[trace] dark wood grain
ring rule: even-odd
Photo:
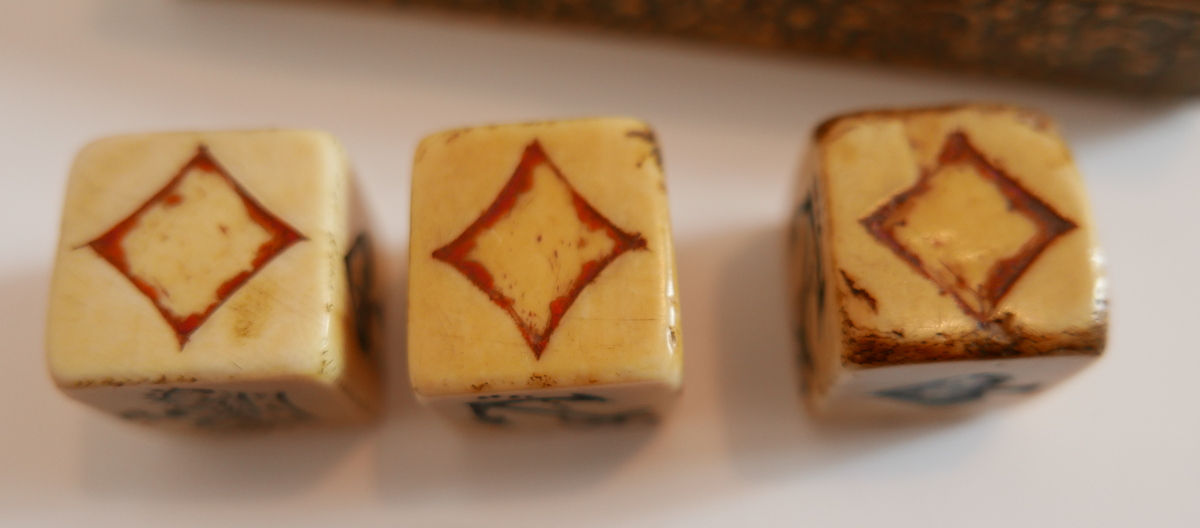
[[[514,18],[599,27],[634,33],[666,35],[781,51],[841,56],[868,61],[1045,80],[1103,89],[1150,94],[1200,94],[1200,1],[1190,0],[915,0],[907,1],[867,0],[394,0],[396,4],[437,8]]]

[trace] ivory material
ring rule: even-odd
[[[1102,353],[1106,339],[1107,305],[1102,265],[1083,182],[1057,129],[1047,116],[1029,110],[999,105],[966,105],[953,107],[857,113],[831,119],[819,128],[803,166],[792,230],[791,271],[809,405],[817,414],[960,414],[1042,390],[1092,362]]]
[[[565,423],[606,423],[653,417],[674,397],[682,383],[682,348],[675,268],[664,179],[655,137],[645,123],[633,119],[607,118],[483,127],[447,131],[426,137],[417,148],[413,170],[408,339],[409,369],[413,387],[422,401],[453,416],[489,423],[513,423],[541,415]]]
[[[52,288],[47,333],[47,362],[55,382],[68,396],[134,421],[205,429],[248,429],[295,423],[348,423],[371,419],[379,405],[380,391],[376,362],[378,304],[366,217],[343,150],[334,137],[315,131],[272,130],[262,131],[140,134],[106,138],[82,149],[70,173]]]

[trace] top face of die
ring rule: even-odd
[[[490,391],[644,381],[678,382],[681,373],[673,257],[663,176],[653,133],[639,120],[610,118],[461,129],[432,135],[419,145],[414,162],[410,277],[409,344],[410,371],[416,391],[425,396]]]
[[[829,230],[825,235],[834,269],[826,275],[841,295],[849,362],[867,365],[955,358],[971,343],[992,343],[1000,355],[1039,355],[1051,353],[1096,353],[1103,347],[1105,314],[1103,279],[1085,189],[1068,150],[1051,121],[1042,114],[1013,107],[974,105],[902,112],[868,112],[835,119],[822,126],[816,139],[820,191]]]
[[[72,169],[65,204],[53,286],[47,338],[49,368],[60,384],[67,386],[189,379],[218,380],[321,372],[322,354],[337,337],[331,335],[334,302],[331,277],[337,263],[328,256],[347,243],[347,163],[340,145],[327,134],[304,131],[259,131],[253,132],[178,133],[120,136],[92,143],[79,154]]]

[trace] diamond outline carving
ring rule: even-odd
[[[629,251],[646,249],[647,241],[639,233],[627,233],[616,226],[586,201],[570,183],[545,152],[539,141],[535,139],[526,147],[512,176],[484,212],[455,239],[432,253],[433,258],[451,265],[488,296],[490,300],[509,314],[538,361],[563,317],[583,290],[596,279],[603,270],[617,258]],[[467,256],[475,246],[477,237],[497,223],[514,209],[519,197],[532,189],[534,169],[544,163],[571,193],[573,207],[579,220],[591,231],[603,231],[614,243],[612,250],[600,259],[586,262],[566,293],[550,303],[550,317],[545,330],[540,332],[520,316],[514,307],[514,300],[506,296],[496,287],[494,278],[482,263],[468,259]]]
[[[293,244],[307,239],[295,229],[271,213],[251,196],[212,156],[207,147],[201,143],[194,155],[162,189],[152,196],[136,210],[99,237],[85,244],[112,265],[149,299],[175,333],[182,350],[190,338],[225,301],[272,260]],[[215,292],[216,300],[203,311],[178,317],[160,301],[158,291],[148,282],[132,272],[122,244],[126,235],[136,228],[143,215],[158,203],[169,200],[177,188],[193,168],[215,174],[222,178],[241,199],[251,219],[270,234],[271,238],[259,246],[250,269],[234,275],[219,286]]]
[[[985,324],[992,318],[994,309],[1024,273],[1051,243],[1061,236],[1078,227],[1076,223],[1064,217],[997,166],[993,165],[970,141],[963,131],[955,131],[948,135],[938,156],[938,165],[931,170],[924,171],[914,185],[894,196],[860,221],[870,234],[913,268],[919,274],[937,285],[943,294],[949,294],[966,314]],[[895,235],[895,227],[903,224],[907,212],[912,209],[917,199],[931,189],[931,179],[943,166],[966,163],[974,167],[977,175],[993,183],[1009,204],[1011,210],[1028,218],[1037,228],[1037,233],[1022,245],[1015,254],[998,260],[991,267],[980,291],[970,288],[963,277],[953,273],[959,284],[943,284],[920,257],[901,244]],[[958,294],[958,289],[966,289],[974,294],[982,309],[977,311]]]

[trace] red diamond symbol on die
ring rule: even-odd
[[[593,207],[570,183],[548,156],[539,142],[535,140],[527,146],[512,176],[484,212],[454,240],[433,252],[432,257],[453,266],[510,316],[536,358],[540,358],[565,315],[585,288],[596,280],[603,270],[624,253],[647,248],[646,240],[640,234],[624,232]],[[485,247],[496,248],[503,254],[528,254],[543,255],[547,258],[535,261],[543,265],[547,259],[559,263],[559,257],[580,262],[578,272],[561,276],[551,273],[529,282],[516,281],[519,266],[496,257],[493,251],[490,259],[479,254]],[[499,235],[507,224],[564,226],[569,236],[538,235],[534,238],[515,238]],[[529,205],[540,187],[552,206],[563,205],[574,213],[564,217],[555,217],[553,211]],[[545,305],[527,299],[525,294],[534,290],[550,293],[532,297],[550,299]]]
[[[997,305],[1032,264],[1055,240],[1078,226],[1074,222],[1064,217],[992,162],[970,142],[965,133],[957,131],[947,135],[935,167],[923,173],[913,186],[897,194],[860,221],[870,234],[890,249],[918,273],[938,286],[943,293],[951,296],[965,313],[981,322],[990,320]],[[939,186],[951,186],[952,178],[977,178],[990,188],[978,203],[1004,204],[985,219],[982,211],[972,211],[959,195],[939,191]],[[908,224],[925,209],[936,209],[946,204],[955,207],[962,214],[942,215],[935,229],[925,226],[926,232]],[[1001,222],[1028,236],[1008,241],[972,235],[978,226]],[[983,273],[975,277],[963,271],[981,263]],[[956,244],[971,251],[931,248]],[[975,255],[989,255],[981,262],[973,262]],[[914,244],[915,239],[930,244]]]
[[[305,237],[259,204],[212,156],[202,144],[195,154],[163,188],[127,217],[87,245],[113,266],[150,300],[173,330],[182,348],[219,306],[284,250]]]

